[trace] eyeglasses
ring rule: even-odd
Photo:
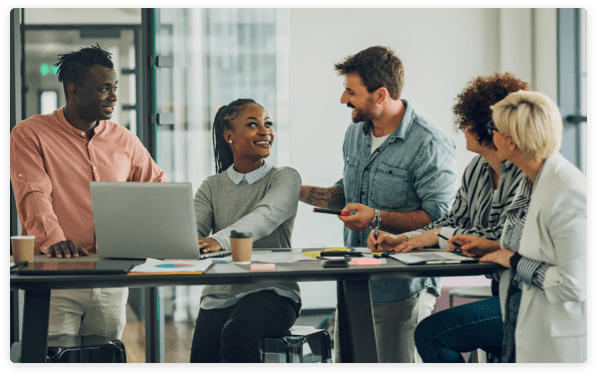
[[[493,121],[489,121],[486,125],[487,132],[490,137],[493,137],[493,132],[495,131],[499,132],[499,130],[491,124],[493,124]]]

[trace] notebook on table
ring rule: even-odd
[[[470,258],[453,252],[439,251],[422,251],[420,252],[412,252],[391,254],[390,257],[408,265],[418,265],[445,264],[474,263],[478,263],[478,258]]]

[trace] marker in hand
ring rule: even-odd
[[[313,208],[313,212],[324,213],[337,215],[347,217],[345,216],[350,216],[350,212],[349,211],[337,210],[328,209],[318,208]]]

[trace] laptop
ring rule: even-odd
[[[183,183],[119,182],[90,182],[91,200],[96,239],[97,256],[105,258],[141,259],[151,258],[166,259],[199,259],[200,256],[192,189],[192,184],[187,182]]]

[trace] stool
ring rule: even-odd
[[[259,347],[262,358],[262,362],[267,363],[331,363],[331,346],[329,334],[327,330],[304,326],[296,326],[276,337],[266,338],[260,341]]]
[[[493,297],[492,293],[491,286],[470,286],[468,287],[458,287],[454,288],[449,291],[449,303],[450,307],[453,307],[453,297],[465,298],[484,299]],[[479,363],[495,362],[495,355],[492,353],[486,353],[483,349],[478,349],[468,354],[467,362],[471,362],[475,361]]]
[[[126,363],[126,351],[123,343],[119,340],[97,335],[71,336],[70,335],[48,336],[47,349],[47,362],[52,363]],[[21,346],[20,342],[15,342],[11,348],[11,360],[14,362],[20,362]]]

